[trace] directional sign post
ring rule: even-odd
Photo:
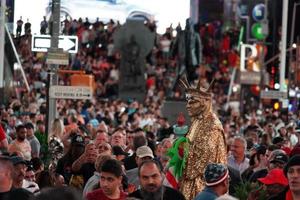
[[[91,87],[77,86],[52,86],[51,85],[49,94],[50,98],[55,99],[92,99],[93,95],[93,90]]]
[[[68,65],[69,63],[69,54],[67,52],[63,52],[63,50],[61,49],[56,49],[50,48],[47,53],[47,57],[46,62],[47,64],[64,65]]]
[[[260,83],[261,79],[261,77],[260,72],[248,71],[244,71],[240,72],[240,83],[246,85],[258,85]]]
[[[51,36],[49,35],[33,35],[32,38],[32,51],[41,52],[47,52],[48,48],[50,48],[51,40]],[[76,36],[59,36],[59,41],[58,48],[62,48],[65,51],[69,53],[77,53],[78,49],[78,37]]]
[[[287,92],[280,91],[274,90],[270,90],[266,91],[261,91],[260,96],[263,99],[287,99]]]

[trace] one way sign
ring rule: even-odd
[[[32,51],[41,52],[47,52],[47,49],[50,48],[51,44],[51,36],[49,35],[33,35],[32,38]],[[59,36],[59,48],[61,48],[69,53],[77,53],[78,49],[78,37],[76,36]]]

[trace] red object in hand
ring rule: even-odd
[[[182,159],[184,155],[184,148],[183,147],[179,147],[178,152],[179,155]]]
[[[177,123],[179,127],[184,125],[185,123],[185,119],[183,113],[179,113],[179,115],[177,119]]]

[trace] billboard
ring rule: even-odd
[[[95,21],[97,17],[101,21],[106,22],[111,19],[120,21],[120,23],[124,23],[128,17],[131,18],[142,18],[156,21],[158,33],[163,33],[167,27],[169,27],[172,23],[174,29],[179,22],[183,28],[184,27],[186,18],[188,18],[190,13],[190,0],[176,0],[176,4],[173,0],[94,0],[61,0],[61,20],[64,20],[66,16],[73,19],[79,19],[80,16],[84,21],[87,16],[90,22]],[[40,23],[45,15],[49,20],[51,13],[51,0],[15,0],[14,21],[14,32],[16,32],[16,24],[21,16],[24,23],[28,20],[32,26],[32,34],[38,34],[40,30]]]

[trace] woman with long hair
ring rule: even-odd
[[[64,145],[63,141],[67,140],[66,139],[64,133],[64,125],[62,121],[60,119],[56,118],[53,122],[51,126],[51,129],[48,136],[49,151],[50,157],[51,158],[49,168],[51,172],[56,168],[57,162],[64,154]]]

